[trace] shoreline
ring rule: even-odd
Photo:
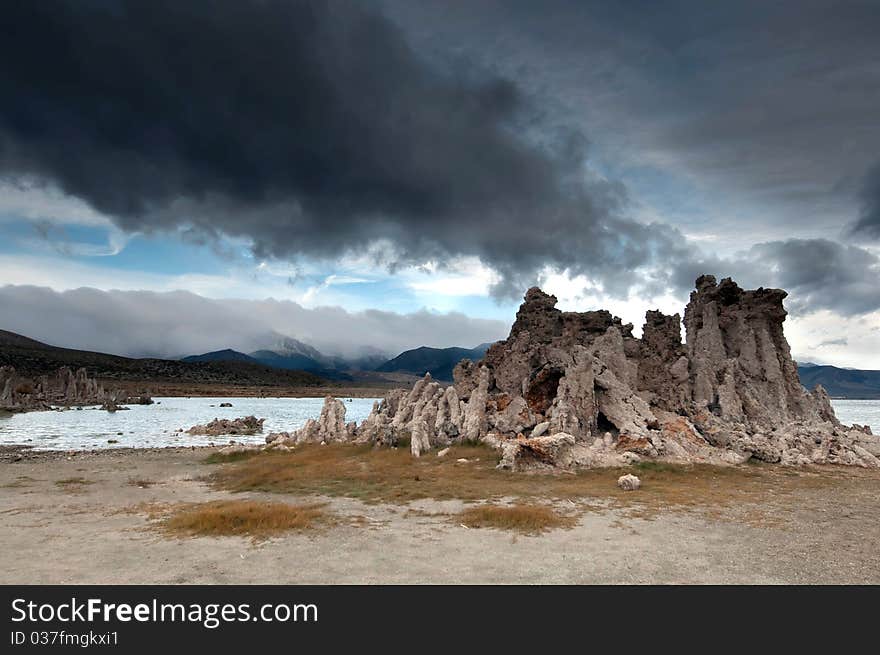
[[[177,388],[163,388],[160,393],[151,392],[149,387],[136,387],[140,390],[135,395],[149,397],[153,402],[148,403],[128,402],[118,402],[116,411],[124,411],[135,405],[152,405],[164,398],[203,398],[225,400],[261,398],[266,399],[323,399],[329,396],[339,399],[370,398],[382,399],[391,389],[400,387],[316,387],[271,389],[272,393],[263,388],[222,386],[217,388],[211,387],[188,388],[185,392]],[[103,409],[101,403],[72,403],[68,405],[52,405],[48,407],[0,407],[0,419],[20,414],[36,412],[56,412]],[[135,388],[118,387],[129,391]]]
[[[397,383],[361,385],[341,383],[337,385],[279,387],[269,386],[238,385],[203,383],[195,384],[170,381],[129,382],[105,379],[98,380],[108,388],[114,387],[124,390],[131,396],[148,394],[152,397],[195,397],[284,398],[322,398],[328,395],[358,398],[381,397],[392,389],[403,388],[405,384]]]
[[[126,455],[138,455],[171,452],[191,452],[207,450],[218,450],[234,444],[230,443],[218,444],[211,444],[184,446],[177,445],[138,447],[125,446],[108,448],[70,449],[66,450],[58,449],[43,449],[27,444],[0,444],[0,463],[16,462],[25,460],[36,461],[55,461],[68,460],[73,457],[78,457],[82,459]]]

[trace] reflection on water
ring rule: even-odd
[[[37,412],[0,416],[0,444],[25,444],[40,449],[82,449],[124,447],[149,447],[205,445],[211,442],[224,443],[231,439],[241,442],[261,443],[268,432],[297,429],[309,418],[318,418],[324,398],[156,398],[157,404],[146,406],[135,405],[128,410],[111,413],[95,408],[57,412]],[[217,418],[233,418],[248,415],[266,418],[263,434],[251,436],[213,437],[194,436],[178,431]],[[875,433],[880,432],[880,400],[832,400],[838,419],[847,424],[869,424]],[[362,421],[370,412],[374,399],[345,399],[346,421]],[[232,402],[232,408],[219,408],[220,402]]]
[[[324,398],[153,398],[158,403],[148,406],[132,405],[131,409],[111,413],[95,408],[78,410],[37,412],[0,416],[0,444],[26,444],[38,449],[82,449],[124,447],[149,447],[205,445],[211,442],[224,443],[231,439],[241,442],[262,443],[269,432],[298,429],[309,418],[318,418]],[[213,437],[195,436],[177,431],[218,418],[233,418],[248,415],[266,418],[263,434],[248,436]],[[375,399],[342,398],[346,408],[346,421],[362,421],[369,413]],[[233,408],[220,408],[220,402],[232,402]],[[107,440],[118,441],[112,445]]]

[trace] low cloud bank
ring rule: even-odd
[[[502,321],[471,318],[457,312],[435,313],[424,310],[405,314],[371,309],[360,312],[351,312],[339,307],[306,308],[292,301],[266,300],[216,300],[188,292],[108,291],[86,288],[58,292],[46,287],[7,285],[0,288],[0,305],[3,309],[0,327],[53,345],[131,356],[177,357],[228,348],[247,352],[276,345],[283,336],[296,338],[317,348],[326,354],[357,356],[374,349],[393,356],[403,350],[423,345],[442,347],[453,345],[470,347],[507,336],[508,324]]]

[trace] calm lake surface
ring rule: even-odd
[[[870,426],[874,434],[880,433],[880,400],[832,400],[832,405],[839,420],[846,425],[850,425],[854,423]]]
[[[205,445],[212,442],[221,444],[233,439],[239,442],[262,443],[269,432],[298,429],[309,418],[318,418],[324,398],[154,398],[158,403],[150,406],[133,406],[128,410],[111,413],[93,408],[66,411],[33,412],[0,417],[0,445],[19,444],[30,445],[37,449],[59,449],[63,450],[130,447],[151,447]],[[177,431],[218,418],[234,418],[248,415],[265,418],[264,433],[252,436],[208,437],[191,435]],[[857,423],[870,425],[875,434],[880,432],[880,400],[832,400],[838,419],[847,424]],[[343,398],[346,409],[346,421],[362,421],[369,413],[375,399]],[[233,408],[219,408],[220,402],[232,402]],[[111,439],[119,442],[110,444]]]
[[[39,449],[59,449],[63,450],[124,447],[151,447],[205,445],[211,442],[221,444],[233,439],[241,443],[263,443],[268,432],[298,429],[310,418],[318,418],[323,404],[323,398],[163,398],[156,397],[156,404],[145,406],[134,405],[128,410],[111,413],[95,408],[79,410],[32,412],[0,417],[0,444],[24,444]],[[205,437],[176,432],[180,428],[186,430],[194,425],[207,423],[215,418],[234,418],[248,415],[266,419],[263,433],[251,436]],[[346,421],[361,421],[368,416],[376,399],[340,398],[346,405]],[[233,408],[220,408],[220,402],[232,402]],[[110,444],[111,439],[119,442]]]

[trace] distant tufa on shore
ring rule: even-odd
[[[149,396],[129,397],[121,390],[108,391],[94,378],[89,376],[85,368],[78,369],[75,373],[69,367],[61,367],[52,375],[46,375],[30,378],[18,375],[14,367],[3,365],[0,369],[0,410],[12,412],[35,411],[63,407],[98,405],[109,411],[121,409],[120,405],[129,404],[152,404],[152,400]]]

